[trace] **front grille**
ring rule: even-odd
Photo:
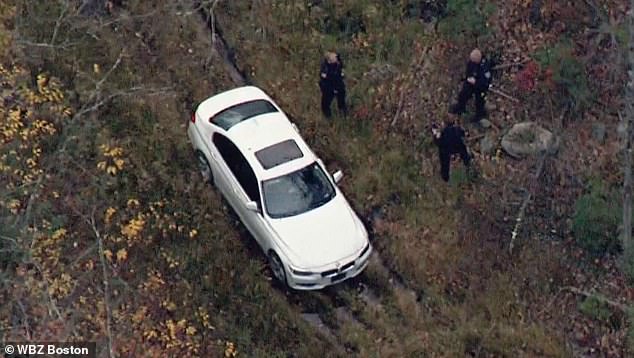
[[[345,271],[351,267],[354,266],[355,262],[354,260],[350,262],[346,264],[345,264],[338,269],[334,269],[325,271],[321,273],[322,278],[323,277],[326,277],[334,275]]]

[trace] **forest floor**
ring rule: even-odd
[[[489,93],[491,129],[466,125],[480,175],[471,181],[456,161],[449,186],[439,179],[436,152],[427,130],[432,121],[441,121],[457,91],[467,55],[475,41],[460,31],[453,14],[427,23],[405,2],[346,0],[323,6],[292,2],[183,2],[132,3],[88,14],[58,2],[35,6],[19,1],[0,9],[13,45],[4,56],[7,70],[16,62],[27,70],[2,72],[4,122],[0,168],[7,173],[0,181],[8,190],[0,199],[1,249],[12,253],[2,263],[0,326],[4,341],[31,339],[83,339],[97,341],[101,355],[300,356],[478,356],[626,356],[631,350],[629,311],[634,292],[619,268],[616,255],[591,256],[578,246],[571,229],[577,198],[588,190],[588,182],[599,179],[612,187],[620,184],[618,125],[622,79],[618,49],[626,14],[625,1],[587,1],[582,5],[545,0],[536,11],[531,1],[493,1],[487,23],[473,22],[479,47],[505,67],[495,72],[495,88],[518,100]],[[370,227],[376,252],[368,269],[357,278],[320,292],[291,292],[273,283],[261,252],[214,191],[199,183],[185,129],[191,107],[211,94],[249,82],[263,88],[285,109],[330,170],[342,169],[346,175],[341,188]],[[321,117],[316,76],[323,51],[335,47],[344,57],[352,116],[328,121]],[[547,157],[515,159],[500,151],[499,139],[515,122],[533,120],[561,137],[560,151]],[[582,90],[567,93],[554,83],[566,62],[557,60],[562,38],[567,37],[589,83],[573,83]],[[37,116],[57,128],[46,133],[33,130],[21,141],[10,119],[35,129]],[[527,193],[531,195],[521,227],[516,228],[516,219]],[[204,16],[213,9],[215,41]],[[605,126],[606,138],[597,138],[593,132],[597,122]],[[483,136],[495,143],[492,151],[480,150]],[[551,64],[531,74],[530,61]],[[18,119],[8,115],[15,107],[22,110]]]

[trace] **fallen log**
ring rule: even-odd
[[[494,88],[490,88],[489,91],[496,94],[508,99],[516,103],[517,103],[521,102],[516,98],[509,95],[501,91]]]
[[[531,190],[525,190],[526,195],[523,200],[516,218],[516,223],[512,232],[511,236],[511,240],[509,246],[509,252],[511,255],[513,250],[515,241],[519,233],[522,223],[524,219],[526,209],[533,196]],[[547,152],[545,152],[540,159],[537,170],[533,178],[536,181],[540,176],[543,170],[545,161],[547,157]]]
[[[509,63],[497,65],[493,67],[492,66],[492,70],[499,70],[513,67],[517,66],[521,66],[531,61],[531,59],[525,59],[525,60],[518,62]]]

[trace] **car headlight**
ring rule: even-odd
[[[359,258],[364,256],[370,248],[370,244],[368,243],[364,248],[360,254],[359,253]]]
[[[307,271],[297,270],[292,268],[290,269],[292,273],[298,276],[309,276],[317,274],[315,272]]]

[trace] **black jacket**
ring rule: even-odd
[[[487,59],[483,58],[479,63],[468,61],[466,68],[465,79],[465,83],[467,78],[471,77],[475,78],[476,82],[474,86],[478,91],[484,91],[488,90],[492,78],[491,73],[491,68],[490,63]]]
[[[465,131],[461,127],[453,125],[448,125],[443,129],[439,138],[434,137],[434,141],[439,148],[443,153],[451,154],[460,153],[466,148],[463,140],[465,136]]]
[[[334,88],[340,88],[344,86],[343,77],[344,79],[343,67],[343,63],[338,54],[336,63],[329,63],[325,58],[322,62],[320,68],[320,85],[324,86],[328,86]]]

